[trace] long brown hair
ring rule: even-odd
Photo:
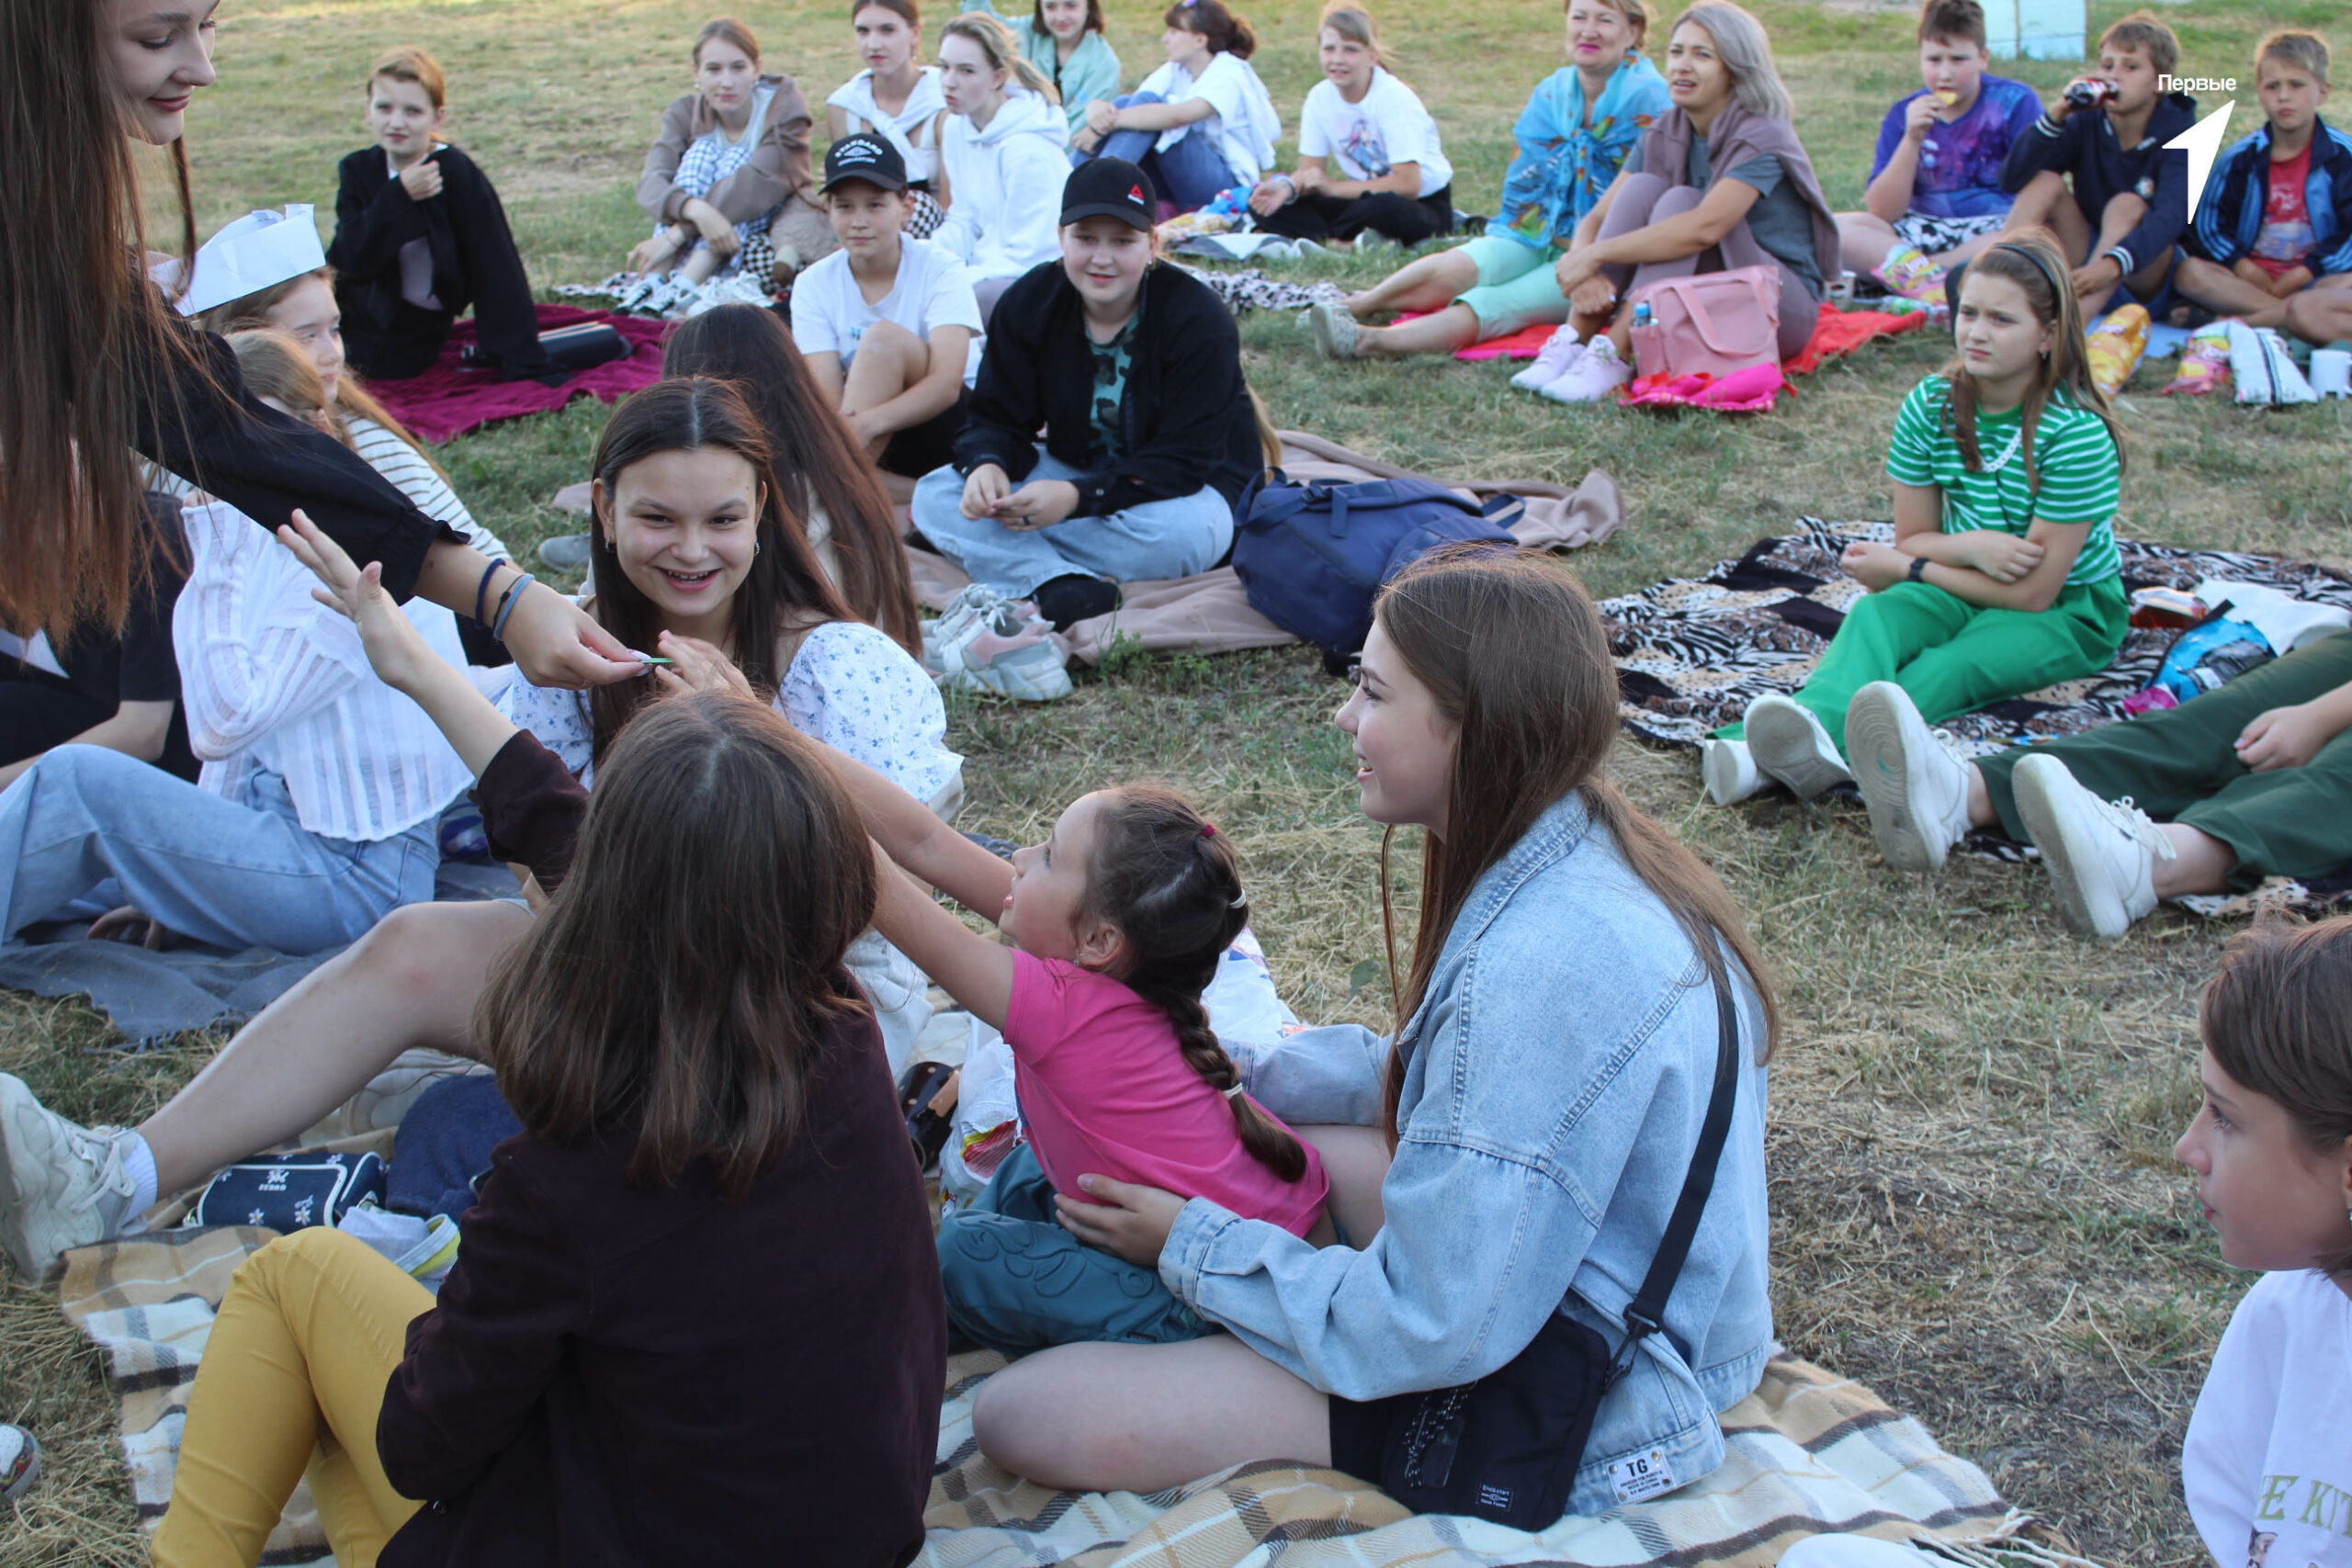
[[[1409,968],[1393,998],[1398,1035],[1422,1004],[1441,952],[1471,889],[1561,798],[1577,792],[1636,876],[1660,899],[1687,936],[1715,985],[1729,985],[1721,950],[1728,948],[1758,992],[1768,1021],[1761,1062],[1779,1041],[1779,1016],[1767,969],[1736,904],[1713,872],[1663,827],[1632,804],[1604,773],[1618,727],[1618,687],[1604,627],[1589,596],[1570,572],[1532,552],[1511,555],[1472,547],[1426,556],[1388,582],[1374,604],[1375,622],[1457,734],[1444,838],[1424,837],[1420,914]],[[1402,1051],[1392,1054],[1386,1077],[1385,1122],[1393,1141],[1405,1069]],[[1396,968],[1387,863],[1391,828],[1382,848],[1383,919],[1393,987]]]
[[[921,614],[898,528],[896,512],[873,464],[830,400],[823,397],[780,318],[772,310],[741,304],[721,306],[684,321],[667,341],[663,365],[665,377],[712,376],[734,382],[767,435],[776,480],[783,485],[791,514],[803,519],[820,511],[830,523],[842,596],[855,615],[878,627],[919,660],[922,656]]]
[[[2333,1156],[2352,1139],[2352,916],[2312,923],[2272,915],[2233,939],[2200,996],[2199,1024],[2203,1043],[2230,1078],[2280,1105],[2302,1142],[2315,1153]],[[2352,1274],[2352,1245],[2319,1260],[2318,1268],[2334,1275]]]
[[[756,65],[761,62],[761,51],[756,39],[746,25],[732,17],[721,16],[707,21],[697,32],[690,58],[698,71],[702,51],[707,44],[714,40],[722,41],[737,49]]]
[[[1235,14],[1220,0],[1179,0],[1163,14],[1163,27],[1178,27],[1204,38],[1213,52],[1230,53],[1246,62],[1254,53],[1259,39],[1251,25]]]
[[[791,502],[775,479],[767,436],[733,382],[699,376],[664,379],[634,394],[616,409],[600,437],[592,468],[598,500],[591,519],[592,547],[599,567],[592,615],[628,649],[649,649],[661,629],[655,605],[623,572],[615,555],[609,513],[620,475],[633,464],[665,452],[720,448],[748,461],[766,498],[756,525],[757,551],[732,604],[733,660],[763,701],[772,698],[787,669],[784,655],[787,617],[803,630],[820,623],[854,618],[820,568]],[[598,760],[652,694],[649,681],[625,681],[593,688],[587,697],[595,756]]]
[[[1131,784],[1108,792],[1095,821],[1094,844],[1087,876],[1085,913],[1114,925],[1125,940],[1125,960],[1114,977],[1168,1015],[1187,1064],[1214,1089],[1231,1091],[1240,1083],[1238,1070],[1214,1032],[1200,997],[1216,976],[1217,965],[1249,919],[1233,847],[1183,797],[1158,785]],[[1285,1181],[1298,1181],[1308,1168],[1305,1150],[1293,1133],[1243,1094],[1227,1095],[1240,1142],[1252,1157]]]
[[[1969,263],[1961,286],[1964,292],[1968,276],[1985,276],[2009,280],[2022,291],[2036,321],[2052,334],[2052,348],[2042,359],[2019,410],[2025,471],[2030,488],[2039,483],[2035,447],[2040,419],[2053,396],[2063,390],[2075,404],[2098,415],[2116,444],[2119,468],[2126,457],[2126,434],[2097,385],[2087,359],[2084,325],[2067,263],[2050,231],[2036,228],[2007,236]],[[1956,356],[1940,370],[1951,389],[1944,417],[1970,471],[1982,471],[1982,460],[1976,430],[1979,391],[1962,359]]]
[[[0,162],[0,338],[19,375],[0,400],[0,621],[22,632],[43,626],[58,634],[87,620],[119,626],[143,553],[142,471],[130,446],[134,430],[179,418],[175,375],[208,376],[193,338],[170,319],[168,306],[141,269],[148,246],[130,122],[103,37],[101,0],[0,0],[0,143],[10,151]],[[196,247],[185,147],[177,141],[168,150],[179,199],[180,256],[192,257]]]
[[[525,942],[495,968],[475,1012],[476,1030],[503,1096],[532,1136],[562,1147],[637,1124],[628,1178],[639,1186],[673,1185],[694,1159],[712,1159],[725,1197],[734,1199],[791,1144],[805,1122],[808,1080],[825,1035],[838,1020],[869,1010],[841,966],[848,946],[870,923],[877,892],[865,820],[814,747],[765,704],[732,694],[698,694],[657,701],[635,720],[605,758],[569,873]]]
[[[331,266],[301,274],[203,312],[198,321],[204,328],[230,339],[233,349],[242,334],[259,331],[285,337],[271,314],[302,283],[314,277],[333,289],[336,275]],[[364,378],[346,363],[340,374],[335,391],[325,411],[333,421],[330,432],[348,446],[354,444],[342,421],[346,414],[363,417],[379,424],[414,451],[446,484],[453,482],[426,446],[368,390]],[[273,395],[253,383],[253,361],[240,349],[239,357],[250,389],[257,396]],[[283,382],[287,372],[271,359],[263,362],[264,370]],[[296,352],[307,354],[288,337],[286,344]]]

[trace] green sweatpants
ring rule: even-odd
[[[2177,707],[2028,748],[2015,748],[1977,761],[2006,833],[2020,842],[2028,838],[2016,808],[2011,776],[2018,761],[2035,752],[2058,757],[2080,784],[2105,800],[2130,797],[2153,818],[2190,826],[2228,845],[2237,858],[2228,879],[2231,891],[2247,891],[2270,875],[2299,877],[2326,874],[2352,862],[2352,729],[2339,733],[2303,767],[2253,773],[2237,761],[2233,743],[2249,722],[2269,709],[2306,703],[2352,681],[2352,632],[2322,638]]]
[[[2129,606],[2119,578],[2065,588],[2049,608],[2040,612],[1979,608],[1932,584],[1906,581],[1865,595],[1854,604],[1809,679],[1792,697],[1819,718],[1842,754],[1846,709],[1859,689],[1875,681],[1891,680],[1904,690],[1930,725],[2055,682],[2092,675],[2111,661],[2128,628]],[[1734,724],[1715,732],[1723,738],[1739,738],[1743,728]]]

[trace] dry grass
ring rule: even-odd
[[[1871,1382],[2102,1559],[2184,1564],[2201,1555],[2178,1498],[2177,1444],[2207,1355],[2245,1279],[2220,1266],[2168,1149],[2192,1102],[2193,995],[2229,931],[2168,911],[2110,948],[2069,937],[2032,871],[1963,861],[1929,885],[1884,874],[1856,811],[1771,803],[1731,813],[1701,806],[1690,760],[1622,743],[1614,765],[1637,801],[1676,827],[1738,893],[1781,970],[1791,1035],[1773,1084],[1774,1291],[1781,1334],[1796,1351]],[[496,175],[540,285],[601,277],[638,230],[627,190],[655,111],[684,84],[679,52],[705,11],[677,0],[624,0],[586,10],[545,0],[231,0],[220,40],[223,85],[198,98],[191,139],[204,228],[265,201],[332,201],[334,156],[359,144],[357,73],[386,43],[426,40],[451,69],[457,136]],[[1325,721],[1339,694],[1303,651],[1125,660],[1046,710],[956,702],[949,739],[968,756],[969,827],[1030,840],[1069,798],[1104,780],[1158,775],[1198,798],[1247,857],[1257,921],[1284,993],[1306,1018],[1378,1022],[1385,1010],[1375,830],[1355,812],[1343,745]],[[1280,420],[1430,470],[1574,480],[1597,464],[1618,475],[1633,508],[1627,528],[1573,564],[1598,594],[1699,570],[1799,514],[1884,515],[1883,446],[1899,395],[1942,354],[1921,335],[1808,377],[1778,413],[1747,423],[1562,410],[1506,390],[1501,367],[1316,365],[1298,322],[1256,316],[1244,326],[1248,372]],[[2158,398],[2146,372],[2123,409],[2134,443],[2123,513],[2138,537],[2346,559],[2346,409],[2273,416]],[[34,1427],[48,1450],[51,1478],[0,1522],[0,1565],[140,1562],[145,1550],[125,1493],[103,1372],[41,1292],[0,1273],[0,1417]],[[1472,6],[1385,6],[1383,18],[1446,134],[1464,207],[1491,207],[1511,116],[1558,34],[1554,0],[1479,0]],[[1758,0],[1833,201],[1855,201],[1877,115],[1912,78],[1902,8]],[[136,1121],[196,1069],[209,1043],[125,1059],[87,1008],[0,995],[0,1069],[26,1075],[59,1109],[88,1120]],[[457,441],[440,453],[479,517],[520,547],[561,525],[543,499],[582,470],[602,412],[582,407]],[[2265,26],[2330,21],[2324,0],[2212,0],[2170,15],[2187,43],[2183,71],[2227,76]],[[833,0],[759,0],[742,13],[816,99],[853,64]],[[1268,41],[1258,64],[1290,114],[1311,78],[1310,0],[1246,4]],[[1113,30],[1133,79],[1154,59],[1155,6],[1112,0]],[[1362,280],[1372,268],[1338,260],[1297,273]],[[2039,64],[2016,73],[2048,86],[2063,73]],[[2098,0],[2094,29],[2127,7]]]

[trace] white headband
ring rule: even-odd
[[[176,304],[182,315],[189,317],[325,267],[326,260],[309,204],[290,204],[282,211],[260,209],[228,223],[197,251],[191,285]],[[177,264],[168,263],[157,271],[157,281],[170,287],[176,282]]]

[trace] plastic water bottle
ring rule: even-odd
[[[1653,311],[1651,304],[1646,300],[1635,304],[1632,323],[1633,327],[1638,330],[1649,327],[1653,321]]]

